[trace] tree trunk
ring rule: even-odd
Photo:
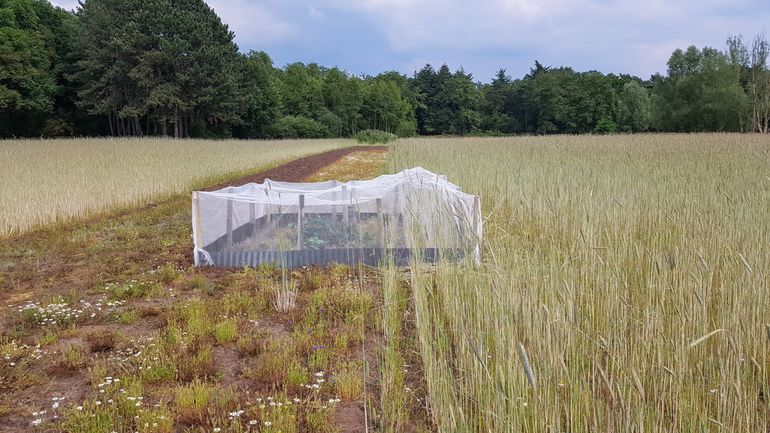
[[[115,130],[113,122],[113,116],[111,112],[108,112],[108,121],[110,132],[110,136],[115,136]]]
[[[180,136],[180,124],[179,126],[180,120],[179,111],[178,107],[175,107],[174,116],[174,138],[179,140]]]

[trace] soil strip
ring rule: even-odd
[[[203,190],[214,191],[228,186],[237,185],[242,185],[248,183],[262,183],[267,179],[290,182],[300,182],[323,168],[332,164],[351,153],[363,151],[387,151],[388,146],[355,146],[341,149],[338,149],[297,159],[272,169],[231,181],[214,185]]]

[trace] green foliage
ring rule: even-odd
[[[514,80],[501,69],[487,85],[479,83],[461,68],[453,71],[445,64],[435,70],[429,63],[410,78],[392,70],[372,77],[356,77],[340,69],[296,62],[277,69],[267,52],[238,53],[233,34],[204,0],[87,0],[75,15],[38,0],[6,0],[0,3],[0,137],[22,136],[125,135],[153,135],[182,137],[297,138],[357,137],[358,131],[379,130],[399,136],[457,134],[531,134],[666,131],[770,131],[770,45],[761,34],[748,46],[740,36],[729,38],[725,53],[712,48],[675,50],[669,61],[668,76],[655,75],[646,81],[632,76],[575,71],[568,67],[552,68],[536,62],[528,75]]]
[[[270,135],[276,138],[324,138],[329,137],[330,134],[327,126],[313,119],[302,116],[284,116],[275,123],[271,128]]]
[[[606,117],[601,119],[597,123],[596,127],[594,130],[595,133],[604,134],[609,134],[617,132],[617,126],[613,120]]]
[[[272,340],[267,346],[258,356],[251,369],[245,372],[246,376],[263,383],[269,384],[275,386],[279,386],[286,380],[287,374],[286,366],[296,363],[296,356],[291,347],[281,340]]]
[[[236,397],[232,390],[204,383],[196,379],[189,385],[176,388],[175,393],[176,414],[179,421],[184,424],[191,425],[195,424],[202,425],[208,425],[211,420],[211,415],[219,413],[223,414],[235,407],[236,403]]]
[[[466,74],[463,69],[459,69],[453,74],[445,63],[436,72],[431,65],[427,65],[416,74],[413,81],[419,103],[416,111],[417,129],[422,134],[455,134],[464,135],[472,132],[480,126],[482,119],[479,110],[482,100],[482,94],[479,86],[473,82],[472,74]]]
[[[747,97],[740,85],[740,72],[730,65],[725,54],[712,48],[700,50],[692,46],[685,51],[678,49],[672,54],[668,62],[669,78],[657,77],[654,90],[655,116],[654,122],[657,129],[680,132],[713,131],[740,131],[748,108]]]
[[[40,135],[42,129],[47,126],[47,133],[58,135],[67,133],[66,128],[61,125],[47,125],[48,118],[54,113],[56,99],[62,92],[63,78],[60,74],[66,52],[66,42],[69,37],[71,15],[53,7],[50,3],[32,0],[6,0],[0,3],[0,138],[21,135]]]
[[[295,361],[288,369],[286,379],[286,386],[289,391],[293,392],[297,392],[302,391],[302,386],[310,382],[310,376],[308,372],[299,362]]]
[[[62,350],[57,361],[58,367],[69,370],[75,370],[79,369],[85,365],[87,361],[85,348],[81,345],[77,344],[71,344]]]
[[[325,408],[311,408],[305,415],[305,421],[308,426],[310,431],[318,433],[333,433],[339,431],[337,427],[335,427],[335,420],[332,412]]]
[[[372,144],[387,144],[391,142],[396,140],[397,136],[394,134],[382,131],[376,130],[365,130],[357,133],[354,137],[359,143]]]
[[[652,118],[652,108],[649,93],[645,88],[635,81],[628,81],[624,85],[620,95],[620,101],[617,119],[619,127],[623,132],[643,132],[649,129]]]
[[[233,341],[237,334],[237,322],[233,319],[228,319],[219,323],[214,326],[214,336],[217,343],[221,344]]]
[[[244,73],[244,93],[246,109],[243,120],[243,124],[236,128],[235,135],[244,138],[264,137],[268,135],[270,126],[281,117],[281,83],[278,75],[278,71],[274,68],[272,60],[266,52],[251,52],[245,56]]]
[[[362,125],[369,129],[381,130],[387,132],[392,132],[411,117],[412,109],[410,104],[404,99],[401,89],[395,81],[383,79],[376,79],[364,87],[364,97],[361,109]]]
[[[164,0],[90,0],[81,4],[78,40],[83,59],[74,78],[82,85],[79,93],[80,104],[94,114],[108,117],[110,133],[120,135],[141,135],[152,130],[163,135],[188,136],[196,124],[217,134],[224,125],[239,124],[245,104],[242,79],[245,61],[238,53],[232,34],[210,7],[201,0],[186,0],[171,2]]]
[[[334,373],[333,379],[336,389],[336,393],[341,399],[349,401],[355,401],[360,400],[363,396],[363,368],[359,365],[355,363],[348,363],[340,366],[338,371]]]

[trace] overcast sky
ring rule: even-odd
[[[497,69],[504,68],[514,77],[525,75],[536,59],[546,66],[570,66],[580,71],[596,69],[603,72],[630,73],[646,78],[656,72],[665,72],[667,59],[674,48],[707,45],[723,50],[728,35],[741,34],[750,38],[765,29],[770,20],[770,3],[765,0],[401,0],[207,0],[236,34],[236,41],[242,51],[267,50],[278,67],[294,61],[316,62],[325,66],[337,66],[355,74],[374,74],[387,70],[396,70],[410,75],[427,62],[436,66],[447,63],[453,70],[461,65],[479,81],[489,81]],[[54,4],[70,9],[77,7],[77,0],[52,0]]]

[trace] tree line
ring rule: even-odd
[[[711,131],[770,132],[770,72],[768,68],[769,45],[763,33],[748,42],[740,36],[729,37],[724,50],[691,47],[671,53],[666,75],[657,74],[645,80],[634,76],[575,71],[568,67],[547,67],[536,61],[529,74],[514,80],[502,68],[489,83],[480,83],[461,68],[453,71],[445,64],[437,68],[427,65],[410,76],[391,71],[374,76],[355,76],[340,69],[298,62],[277,68],[266,52],[240,53],[231,31],[203,0],[83,0],[77,12],[64,11],[45,0],[0,0],[0,137],[131,136],[274,138],[347,137],[369,128],[404,136],[455,134],[533,134],[639,132],[650,131],[692,132]]]

